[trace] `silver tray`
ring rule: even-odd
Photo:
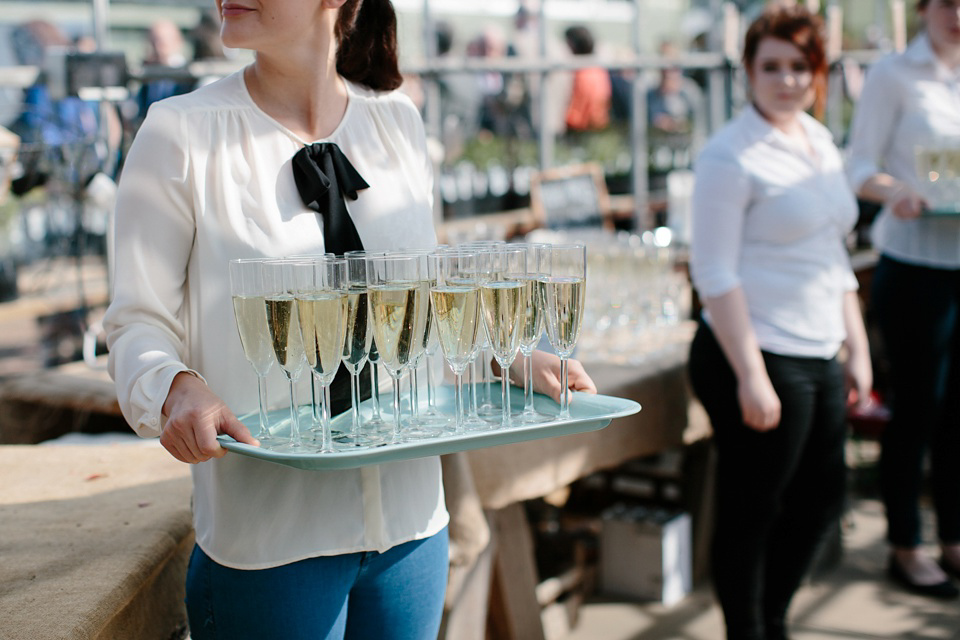
[[[570,406],[571,419],[562,421],[554,420],[534,425],[521,425],[510,428],[468,432],[462,435],[450,435],[415,441],[369,447],[357,447],[324,454],[311,452],[297,453],[280,452],[236,442],[226,434],[218,436],[221,445],[229,451],[275,463],[308,470],[338,470],[514,443],[599,430],[609,425],[613,419],[637,413],[641,408],[639,404],[631,400],[610,396],[575,393]],[[269,415],[274,436],[286,437],[289,432],[289,410],[274,410]],[[437,405],[439,410],[450,416],[454,405],[453,389],[442,385],[437,391]],[[535,394],[535,408],[543,414],[557,416],[559,405],[548,397]],[[351,412],[347,411],[333,418],[331,425],[334,430],[350,431]],[[522,390],[511,387],[511,408],[518,413],[523,407]],[[258,428],[257,414],[239,417],[255,434]],[[301,408],[301,432],[306,433],[310,418]],[[493,384],[494,397],[500,398],[500,385]],[[361,415],[365,415],[364,408],[369,408],[370,400],[362,403]],[[384,421],[393,421],[389,411],[384,411]]]

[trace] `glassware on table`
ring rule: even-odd
[[[296,262],[293,266],[296,288],[296,303],[306,362],[313,378],[320,387],[320,418],[321,444],[320,453],[334,453],[330,423],[330,399],[329,388],[341,364],[346,330],[347,302],[345,279],[346,260],[320,258],[313,260]]]
[[[526,272],[512,277],[521,282],[523,287],[522,298],[522,327],[520,337],[519,350],[524,359],[524,408],[519,417],[520,424],[535,424],[548,421],[552,418],[536,410],[534,406],[532,354],[539,342],[543,331],[543,308],[540,281],[542,275],[540,271],[539,252],[548,245],[537,243],[511,245],[524,249],[526,253]]]
[[[463,372],[475,356],[480,318],[479,314],[480,304],[478,283],[470,276],[476,272],[476,255],[464,252],[449,251],[431,256],[431,271],[435,276],[435,282],[431,288],[432,308],[441,350],[445,359],[455,376],[455,434],[461,434],[465,431],[462,383]]]
[[[526,275],[526,250],[522,248],[507,248],[495,249],[490,255],[493,259],[494,268],[491,273],[491,278],[480,284],[481,309],[493,355],[501,369],[502,402],[500,427],[507,428],[513,426],[511,416],[509,368],[517,355],[522,324],[522,319],[525,308],[522,303],[523,285],[517,278]]]
[[[467,425],[475,429],[492,428],[480,422],[488,419],[500,422],[502,412],[495,406],[491,383],[493,376],[491,368],[492,353],[485,323],[482,321],[478,336],[478,355],[483,354],[471,363],[471,414]],[[474,252],[478,255],[477,266],[480,281],[494,279],[492,251],[507,245],[504,241],[492,240],[479,240],[459,245],[457,249]],[[479,392],[482,383],[483,399],[478,402]]]
[[[351,251],[344,254],[346,265],[347,313],[346,333],[342,355],[342,362],[351,375],[351,405],[352,429],[349,434],[343,434],[335,440],[339,443],[362,446],[381,442],[381,437],[374,435],[361,433],[360,402],[360,374],[369,359],[372,342],[372,324],[368,296],[367,251]]]
[[[304,450],[300,432],[299,409],[296,396],[296,383],[306,362],[294,294],[295,286],[293,271],[294,260],[268,260],[263,262],[262,267],[267,324],[273,350],[277,362],[288,379],[290,391],[290,434],[289,443],[277,449],[298,452]]]
[[[257,378],[258,390],[259,430],[256,436],[261,442],[269,443],[276,438],[271,435],[267,413],[268,408],[266,378],[274,362],[270,335],[267,322],[263,283],[261,272],[262,259],[236,259],[229,262],[229,274],[232,300],[235,318],[244,355],[253,368]]]
[[[543,274],[541,281],[544,315],[548,339],[561,361],[561,400],[558,418],[562,420],[570,418],[568,391],[568,360],[574,350],[581,331],[586,284],[586,247],[581,244],[553,245],[540,251],[540,269]]]
[[[400,396],[400,381],[417,349],[417,341],[422,346],[422,334],[425,322],[422,280],[419,257],[412,255],[387,255],[368,258],[368,273],[370,280],[368,293],[373,319],[374,338],[378,347],[380,359],[393,381],[394,421],[391,443],[401,443]]]

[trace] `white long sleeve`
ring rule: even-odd
[[[305,143],[260,110],[250,98],[240,72],[191,93],[154,104],[131,148],[120,182],[116,214],[115,293],[104,320],[110,351],[110,368],[125,417],[142,436],[158,435],[162,424],[160,410],[175,374],[187,368],[198,372],[237,416],[257,410],[257,380],[243,353],[233,317],[227,263],[234,258],[276,257],[325,251],[319,215],[303,206],[294,181],[290,160]],[[437,457],[334,472],[302,471],[233,454],[192,466],[194,481],[194,518],[198,543],[216,562],[238,568],[265,568],[308,557],[364,550],[379,550],[437,533],[447,522]],[[366,250],[435,246],[432,211],[432,174],[420,115],[408,98],[398,92],[379,94],[348,83],[348,105],[341,124],[326,140],[336,142],[370,186],[346,204]],[[284,407],[288,398],[286,380],[275,366],[267,381],[272,406]],[[301,397],[308,397],[308,376],[301,376]]]

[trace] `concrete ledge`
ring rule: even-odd
[[[39,638],[168,640],[182,636],[187,625],[183,600],[184,576],[193,538],[190,508],[191,485],[188,466],[175,461],[160,446],[0,446],[0,601],[0,637],[4,640],[31,640]]]

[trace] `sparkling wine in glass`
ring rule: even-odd
[[[236,259],[229,262],[229,274],[234,314],[244,355],[253,368],[257,378],[258,389],[259,427],[257,438],[262,442],[270,443],[274,439],[269,428],[266,378],[274,362],[270,333],[267,324],[265,301],[261,268],[262,260],[252,259]]]
[[[468,272],[475,267],[475,255],[457,252],[448,252],[430,257],[436,274],[436,283],[431,287],[432,309],[442,352],[455,377],[455,423],[454,434],[464,433],[464,418],[465,410],[463,402],[462,381],[463,372],[475,356],[480,319],[479,311],[480,307],[479,290],[477,283],[461,276],[464,271]]]
[[[345,275],[346,261],[342,259],[318,259],[294,264],[294,271],[297,285],[296,300],[300,327],[306,360],[313,377],[320,387],[321,399],[320,403],[321,453],[334,453],[330,424],[330,399],[329,388],[341,363],[346,328],[347,298],[345,287]]]
[[[422,296],[420,262],[416,255],[387,256],[368,258],[371,282],[368,292],[372,312],[374,336],[382,363],[393,381],[394,421],[391,443],[401,442],[400,399],[400,381],[417,349],[416,342],[422,342],[424,300]]]
[[[523,287],[517,277],[526,274],[526,251],[522,249],[503,248],[495,250],[493,254],[496,266],[491,280],[482,283],[480,287],[481,310],[493,354],[501,369],[502,405],[501,427],[507,428],[512,426],[511,414],[509,369],[517,355],[522,324],[522,319],[525,308],[522,297]]]
[[[540,263],[543,274],[541,281],[545,323],[549,341],[561,361],[561,400],[558,418],[562,420],[570,419],[568,392],[568,360],[575,348],[581,331],[586,287],[586,247],[581,244],[553,245],[540,252]]]
[[[346,284],[347,308],[346,333],[342,355],[342,363],[349,371],[351,378],[351,399],[352,431],[337,438],[337,443],[350,444],[358,446],[372,444],[381,441],[378,436],[361,433],[360,404],[360,375],[370,356],[373,335],[368,292],[367,251],[352,251],[344,254],[346,262]]]
[[[534,407],[532,354],[539,342],[543,331],[543,313],[542,292],[540,282],[542,275],[540,271],[539,252],[549,245],[533,243],[528,244],[510,245],[522,248],[526,251],[526,273],[512,276],[512,279],[519,281],[522,285],[522,323],[519,350],[524,359],[524,408],[518,420],[523,424],[535,424],[548,421],[552,418],[539,412]]]
[[[267,324],[273,350],[277,362],[288,379],[290,391],[290,442],[283,450],[301,451],[303,447],[300,433],[299,410],[296,395],[296,383],[303,369],[305,358],[294,293],[293,260],[270,260],[263,263],[262,270],[265,292],[265,301]]]

